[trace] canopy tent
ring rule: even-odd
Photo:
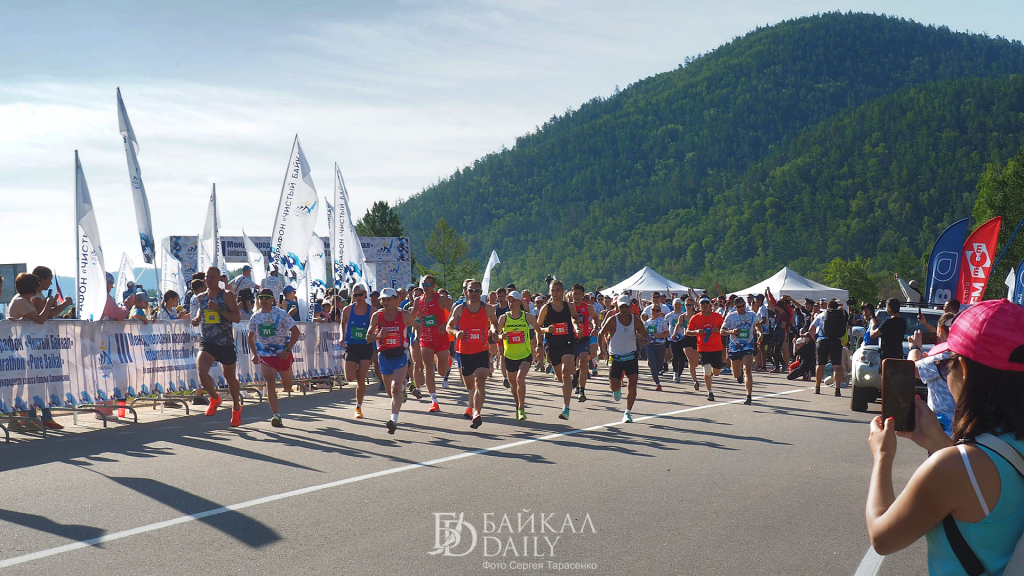
[[[769,288],[776,299],[786,294],[797,300],[806,298],[817,299],[824,298],[829,299],[834,298],[844,303],[848,298],[848,291],[844,289],[832,288],[805,278],[785,266],[778,273],[767,279],[746,289],[732,291],[736,295],[745,296],[751,294],[762,294]]]
[[[602,289],[603,294],[620,294],[629,290],[635,296],[638,291],[642,298],[650,298],[654,291],[663,293],[667,291],[684,298],[690,288],[670,280],[649,267],[645,267],[640,270],[625,280],[611,287]]]

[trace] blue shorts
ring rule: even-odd
[[[734,351],[730,351],[728,355],[729,355],[730,360],[736,361],[741,360],[748,355],[753,356],[754,351],[749,349]]]
[[[378,363],[380,370],[383,375],[391,375],[396,371],[404,367],[408,364],[408,357],[405,353],[396,358],[390,359],[385,357],[383,353],[378,353]]]
[[[576,356],[583,354],[590,354],[590,342],[585,339],[579,339],[576,343]]]
[[[591,336],[589,341],[590,345],[593,345],[598,344],[598,341],[596,336]]]

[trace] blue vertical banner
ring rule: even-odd
[[[1018,304],[1024,306],[1024,259],[1016,269],[1016,286],[1013,301]]]
[[[966,218],[955,222],[945,229],[939,236],[935,242],[928,263],[928,274],[926,283],[925,302],[932,304],[943,304],[947,300],[955,298],[960,272],[961,252],[968,230],[968,220]]]

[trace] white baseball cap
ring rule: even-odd
[[[507,298],[512,299],[519,301],[523,299],[521,293],[515,290],[514,290],[507,294]]]
[[[380,294],[380,298],[392,298],[398,296],[397,291],[392,288],[388,287],[383,289]]]
[[[625,294],[623,294],[618,297],[616,301],[618,305],[623,305],[623,304],[627,305],[631,304],[631,300],[629,296]]]

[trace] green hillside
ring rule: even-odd
[[[959,33],[889,17],[834,13],[790,21],[753,32],[671,71],[638,82],[608,99],[598,98],[518,139],[514,148],[488,155],[396,207],[418,255],[437,219],[444,217],[470,239],[471,255],[483,261],[492,248],[503,258],[495,280],[537,283],[547,274],[606,285],[648,263],[682,282],[705,285],[719,279],[725,288],[738,288],[788,264],[812,275],[832,257],[864,256],[912,275],[922,273],[924,254],[943,224],[971,213],[977,179],[988,162],[1005,161],[1024,141],[1024,77],[1024,46],[1017,42]]]

